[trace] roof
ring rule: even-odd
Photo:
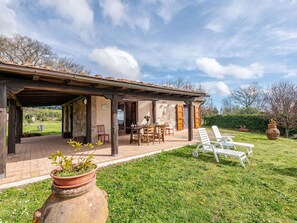
[[[38,67],[30,65],[20,65],[7,62],[0,61],[0,72],[3,78],[12,78],[15,80],[31,80],[38,81],[44,83],[62,84],[66,86],[87,87],[89,88],[100,89],[116,90],[117,93],[122,94],[130,94],[134,93],[143,94],[151,93],[159,95],[175,96],[192,98],[196,98],[203,102],[203,98],[207,96],[205,92],[181,89],[174,88],[148,83],[136,81],[125,79],[119,79],[111,77],[103,77],[100,75],[88,75],[84,73],[79,74],[65,71],[66,72],[54,70],[47,67]]]

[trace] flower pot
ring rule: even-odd
[[[239,128],[239,131],[244,132],[248,132],[249,130],[250,129],[243,128]]]
[[[55,169],[52,171],[51,171],[50,175],[53,179],[53,184],[58,188],[76,188],[76,187],[84,185],[92,181],[96,174],[96,172],[98,168],[96,167],[95,169],[87,173],[80,175],[67,177],[63,177],[55,176],[55,173],[59,171],[59,169]]]
[[[96,176],[94,176],[92,180],[86,184],[82,185],[75,188],[61,188],[53,183],[52,188],[52,192],[42,207],[34,212],[33,223],[53,223],[51,222],[60,223],[105,223],[107,219],[108,215],[107,193],[96,186]]]
[[[266,130],[266,134],[268,138],[268,139],[272,140],[276,140],[279,139],[280,133],[280,132],[277,128],[276,124],[268,124],[268,129]]]

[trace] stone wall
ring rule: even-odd
[[[157,101],[156,104],[156,116],[158,124],[171,123],[175,129],[176,127],[176,107],[177,103],[172,101]]]
[[[86,136],[86,105],[84,104],[82,99],[79,100],[74,102],[73,103],[73,137],[82,136]]]

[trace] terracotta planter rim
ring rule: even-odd
[[[80,177],[91,174],[91,173],[96,172],[97,172],[98,168],[99,168],[97,164],[93,164],[96,165],[96,168],[89,172],[82,174],[73,176],[61,177],[60,177],[53,174],[61,169],[57,168],[53,169],[50,173],[50,175],[52,178],[61,179],[72,179]]]

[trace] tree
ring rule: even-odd
[[[247,108],[260,108],[262,103],[263,103],[263,92],[256,82],[246,87],[239,87],[231,92],[231,98],[234,103],[244,107],[248,112],[250,110]]]
[[[285,136],[289,138],[289,131],[292,129],[297,127],[297,89],[296,85],[286,81],[282,81],[272,86],[267,92],[265,96],[266,108],[266,112],[269,118],[275,118],[279,126],[283,127],[285,130]]]
[[[16,64],[22,65],[43,66],[61,71],[65,71],[78,73],[83,72],[89,73],[84,66],[74,63],[73,59],[67,58],[60,58],[52,51],[51,47],[39,41],[23,35],[16,34],[11,38],[1,35],[0,38],[0,59],[4,61],[9,61]]]
[[[225,115],[238,114],[240,113],[240,109],[239,106],[235,105],[232,103],[232,99],[229,97],[227,97],[223,99],[222,100],[221,114]]]
[[[181,77],[178,77],[178,78],[174,80],[175,79],[169,79],[161,83],[162,86],[177,88],[181,89],[190,90],[195,90],[195,84],[191,83],[191,82],[186,80]]]

